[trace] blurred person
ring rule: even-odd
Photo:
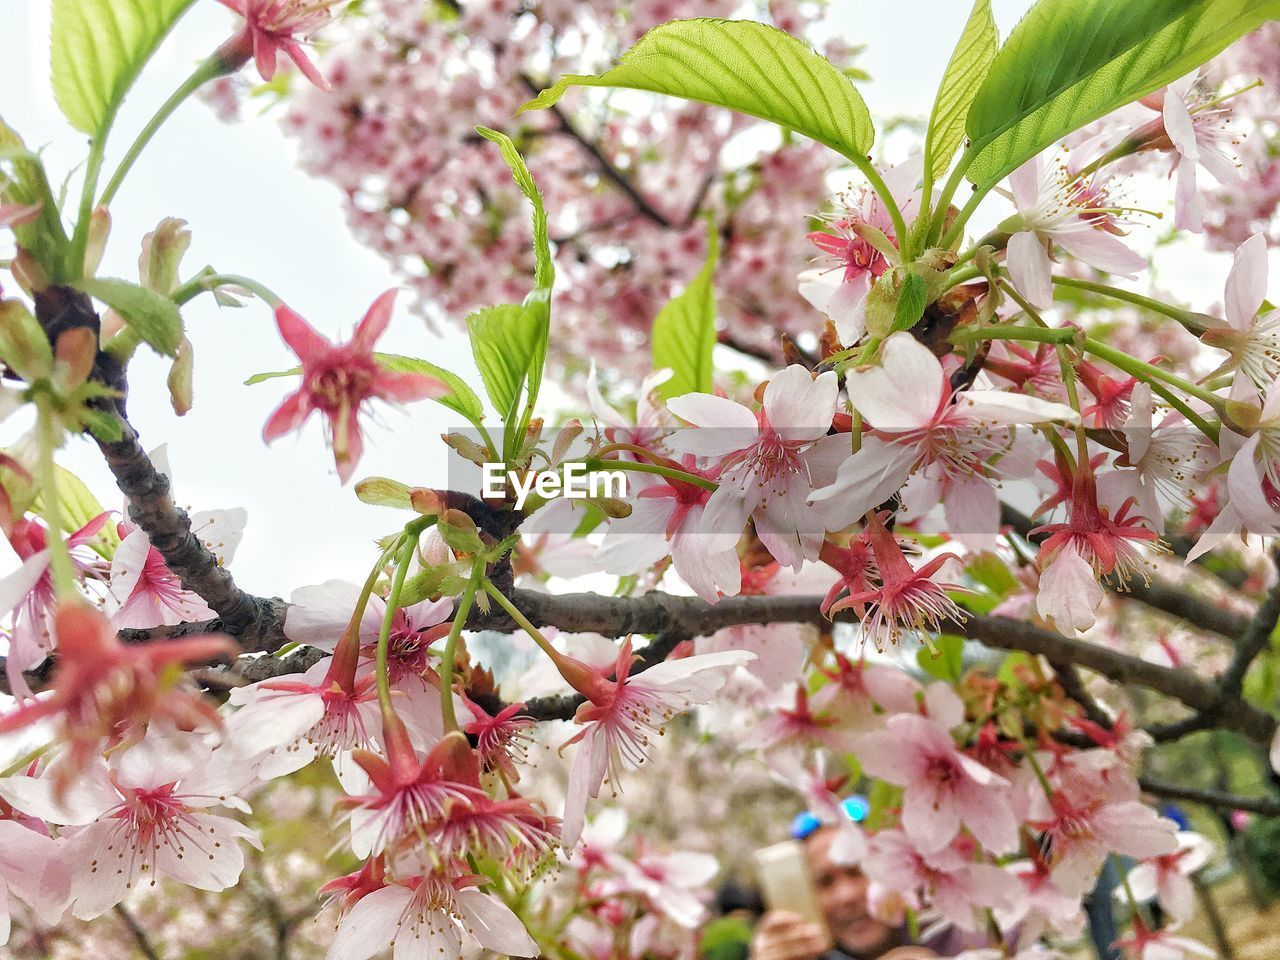
[[[833,863],[830,854],[831,847],[839,832],[835,827],[818,825],[813,820],[813,827],[793,827],[793,836],[803,841],[819,907],[826,920],[830,938],[817,926],[788,911],[772,910],[764,914],[752,938],[749,957],[753,960],[933,960],[941,955],[928,948],[909,944],[906,930],[882,923],[870,914],[867,898],[870,882],[858,867]]]

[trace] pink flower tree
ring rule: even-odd
[[[807,7],[770,3],[772,21],[676,15],[741,13],[730,3],[538,5],[226,0],[236,23],[100,181],[120,99],[181,14],[121,18],[118,0],[53,5],[54,99],[92,147],[70,180],[0,124],[0,226],[4,231],[0,413],[19,435],[0,457],[0,522],[16,561],[0,577],[7,679],[0,731],[23,738],[0,763],[0,940],[43,936],[45,927],[116,914],[147,944],[132,909],[156,897],[220,894],[297,866],[252,812],[275,804],[329,850],[303,884],[326,898],[330,960],[506,955],[657,959],[697,957],[728,820],[693,823],[755,765],[833,831],[832,856],[869,880],[867,911],[893,925],[958,936],[983,960],[1054,956],[1047,939],[1072,937],[1109,861],[1134,860],[1122,886],[1129,959],[1192,955],[1190,877],[1212,850],[1156,807],[1161,800],[1280,816],[1276,795],[1211,786],[1218,754],[1182,740],[1210,729],[1235,751],[1222,783],[1269,752],[1280,770],[1272,638],[1280,615],[1274,536],[1280,536],[1280,368],[1266,265],[1270,224],[1254,224],[1236,247],[1222,305],[1174,303],[1149,280],[1153,214],[1171,211],[1179,229],[1231,232],[1202,173],[1236,191],[1236,116],[1260,95],[1221,84],[1203,65],[1264,21],[1275,5],[1042,0],[1002,46],[986,0],[978,0],[917,148],[892,167],[875,154],[875,122],[835,43],[829,59],[789,32],[812,26]],[[479,378],[376,348],[393,320],[394,290],[378,296],[346,342],[329,341],[255,277],[182,269],[189,233],[171,218],[143,238],[138,283],[97,276],[121,186],[158,128],[196,90],[219,91],[248,63],[278,88],[296,68],[312,85],[289,94],[289,126],[306,142],[306,166],[341,184],[356,232],[397,265],[429,314],[464,321]],[[339,484],[398,520],[371,531],[364,580],[298,587],[289,600],[249,593],[227,567],[245,517],[180,510],[161,456],[145,452],[129,416],[129,388],[162,362],[176,414],[196,400],[184,307],[202,295],[267,304],[296,368],[250,379],[300,378],[260,431],[269,443],[321,413]],[[485,471],[480,488],[446,489],[358,474],[367,433],[435,443],[372,418],[376,408],[432,401],[468,424],[433,448]],[[672,751],[696,772],[649,787],[680,836],[627,835],[618,807]],[[96,448],[127,499],[118,523],[58,460],[76,443]],[[1123,174],[1156,196],[1150,213],[1127,206]],[[287,804],[320,781],[329,801],[303,813]],[[832,199],[826,175],[838,167],[855,182]],[[291,914],[270,905],[281,954]],[[661,94],[662,107],[630,111],[630,98]],[[590,578],[591,592],[565,592],[561,576]],[[287,573],[295,542],[272,546]]]

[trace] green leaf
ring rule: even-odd
[[[282,371],[266,372],[255,374],[244,381],[244,385],[253,385],[273,379],[294,376],[300,376],[303,371],[301,365],[288,370]]]
[[[933,107],[926,136],[924,182],[930,183],[947,168],[964,138],[966,116],[977,92],[986,76],[999,44],[999,33],[991,13],[990,0],[975,0],[969,19],[955,48],[942,79]]]
[[[436,599],[446,595],[456,595],[462,592],[467,582],[469,570],[468,565],[455,562],[426,567],[405,580],[400,596],[400,606],[406,607],[427,599]]]
[[[915,326],[922,316],[927,304],[928,295],[927,284],[923,277],[913,272],[908,272],[905,277],[898,298],[891,330],[896,331],[908,330]]]
[[[1268,19],[1280,16],[1279,0],[1040,0],[1017,26],[995,58],[965,121],[972,160],[967,173],[972,182],[988,187],[1067,134],[1193,70]]]
[[[654,319],[651,335],[653,369],[671,368],[672,377],[659,386],[659,392],[666,400],[693,392],[707,393],[713,389],[712,353],[716,340],[715,324],[716,304],[712,280],[719,253],[718,232],[713,224],[709,229],[707,258],[703,266],[682,292],[665,305]]]
[[[394,372],[421,373],[438,379],[449,387],[450,393],[433,398],[438,402],[460,414],[471,422],[477,424],[484,419],[484,408],[481,400],[471,387],[457,374],[424,360],[394,354],[376,353],[375,357],[384,368]]]
[[[490,400],[509,426],[515,420],[522,389],[540,352],[545,350],[549,324],[549,314],[545,304],[534,303],[525,305],[506,304],[484,308],[472,314],[467,320],[473,354]]]
[[[58,105],[73,127],[92,136],[102,135],[143,65],[194,0],[51,0],[51,62],[53,91]]]
[[[938,652],[936,656],[926,647],[920,647],[917,652],[917,661],[921,669],[928,675],[941,680],[952,682],[958,681],[962,674],[962,663],[965,638],[956,635],[942,634],[935,639],[935,646]]]
[[[533,207],[533,235],[536,265],[535,270],[535,287],[540,290],[550,291],[554,283],[555,272],[550,250],[548,234],[548,222],[542,197],[528,168],[512,140],[507,135],[495,130],[483,127],[476,127],[477,133],[498,145],[517,185]]]
[[[74,281],[71,285],[113,308],[142,339],[160,353],[172,357],[176,355],[183,336],[183,326],[178,307],[171,299],[134,283],[114,278],[84,278]]]
[[[552,107],[571,86],[621,87],[649,91],[722,106],[781,125],[816,140],[849,157],[866,158],[874,140],[874,130],[868,110],[856,88],[842,72],[803,41],[773,27],[758,22],[709,19],[670,21],[651,30],[611,69],[597,76],[567,75],[521,109]]]
[[[72,534],[105,510],[81,479],[70,471],[55,464],[54,485],[57,491],[61,523],[66,534]],[[110,559],[120,542],[116,524],[109,519],[89,542],[89,546],[106,559]],[[43,491],[38,491],[31,509],[43,511]]]
[[[373,505],[386,506],[404,509],[413,509],[410,494],[410,488],[405,484],[385,477],[369,477],[358,482],[355,486],[355,493],[362,502]]]

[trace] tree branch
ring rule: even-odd
[[[1210,789],[1187,786],[1142,777],[1139,781],[1141,787],[1145,792],[1165,798],[1183,800],[1225,810],[1243,810],[1269,817],[1280,817],[1280,799],[1271,796],[1245,797]]]
[[[113,909],[133,938],[141,954],[148,960],[160,960],[159,955],[152,945],[146,932],[123,904],[118,902]]]

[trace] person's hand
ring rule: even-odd
[[[806,921],[797,914],[784,911],[771,911],[765,914],[755,931],[751,942],[750,953],[751,960],[815,960],[830,947],[829,937],[821,927]]]
[[[893,949],[881,956],[878,960],[936,960],[938,954],[926,948],[915,946],[906,946]]]

